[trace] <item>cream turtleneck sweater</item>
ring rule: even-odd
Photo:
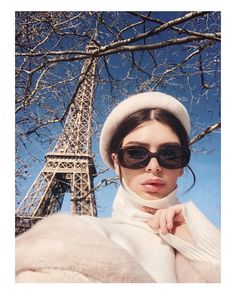
[[[203,263],[209,264],[209,270],[213,267],[215,273],[215,268],[220,281],[220,234],[218,229],[213,225],[207,219],[192,202],[183,204],[185,217],[188,228],[193,238],[193,243],[183,240],[170,233],[163,235],[149,227],[147,223],[152,215],[140,210],[142,206],[158,209],[162,209],[179,203],[176,194],[177,189],[173,191],[163,199],[157,200],[147,200],[140,197],[129,189],[120,186],[113,204],[112,218],[94,218],[87,216],[80,216],[91,224],[101,233],[129,252],[141,265],[146,272],[158,283],[165,282],[176,282],[175,261],[175,249],[181,253],[186,258],[197,265]]]

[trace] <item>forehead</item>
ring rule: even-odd
[[[174,131],[167,125],[159,122],[155,120],[151,120],[153,121],[148,121],[141,124],[133,130],[124,138],[123,142],[123,146],[126,145],[132,144],[136,142],[142,143],[148,146],[155,146],[155,147],[167,142],[180,143],[180,141],[178,137]]]

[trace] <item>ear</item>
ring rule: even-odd
[[[115,170],[117,175],[120,176],[119,169],[119,165],[117,157],[118,156],[114,153],[112,153],[111,156],[111,158],[113,162]]]

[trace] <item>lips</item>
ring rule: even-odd
[[[165,184],[162,180],[158,179],[151,179],[147,180],[141,184],[145,192],[149,192],[156,193],[162,190],[162,189],[165,185]]]

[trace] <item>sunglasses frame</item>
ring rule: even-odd
[[[125,168],[132,169],[140,169],[147,166],[152,158],[156,158],[160,166],[161,166],[168,169],[177,169],[182,168],[187,166],[190,160],[191,153],[189,148],[188,146],[184,146],[174,143],[167,143],[162,145],[158,148],[157,152],[150,152],[146,147],[140,146],[129,146],[120,148],[117,153],[117,158],[120,165]],[[180,150],[182,155],[183,155],[181,164],[177,165],[173,165],[166,163],[161,158],[161,156],[162,152],[168,147],[178,147]],[[124,155],[125,151],[130,150],[137,149],[145,151],[147,154],[149,156],[145,159],[132,165],[127,165],[124,160]]]

